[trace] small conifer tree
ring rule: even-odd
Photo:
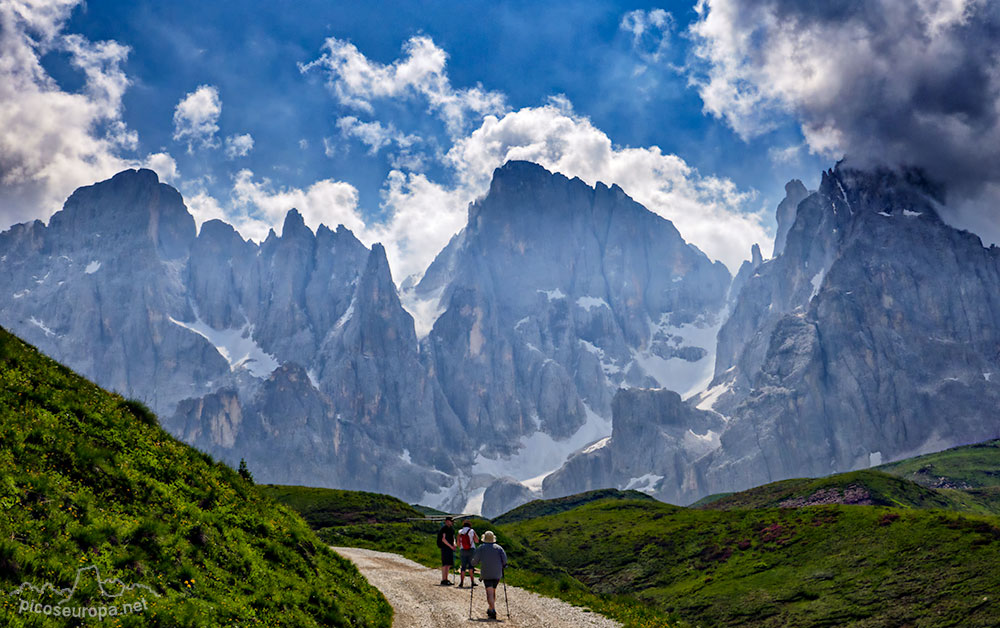
[[[241,459],[238,470],[239,475],[245,480],[251,484],[254,484],[254,480],[252,474],[249,469],[245,461],[242,457]]]

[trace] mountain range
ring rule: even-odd
[[[297,211],[289,210],[281,231],[256,244],[219,219],[196,226],[179,193],[148,170],[132,170],[76,191],[49,221],[16,225],[0,235],[0,324],[101,385],[150,404],[173,435],[233,464],[244,457],[260,481],[377,491],[451,510],[499,513],[538,496],[557,497],[595,488],[639,489],[676,504],[789,477],[845,471],[996,436],[1000,362],[1000,253],[939,219],[944,193],[916,171],[830,169],[815,192],[794,180],[785,187],[772,260],[755,248],[735,277],[682,238],[673,224],[639,205],[617,186],[590,185],[516,160],[496,169],[488,192],[469,206],[468,221],[421,276],[395,283],[382,245],[365,246],[346,227],[309,229]]]

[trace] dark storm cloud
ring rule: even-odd
[[[792,115],[799,121],[811,150],[834,157],[846,154],[855,165],[879,164],[917,166],[946,185],[954,215],[977,215],[978,229],[997,224],[1000,183],[1000,3],[965,1],[898,0],[811,2],[784,0],[713,0],[699,4],[700,19],[690,29],[695,43],[692,79],[703,99],[706,111],[723,119],[744,138],[768,132],[782,116]]]

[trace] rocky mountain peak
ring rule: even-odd
[[[169,185],[160,183],[156,173],[147,169],[121,171],[110,179],[78,189],[67,200],[62,210],[53,215],[49,223],[50,234],[61,242],[59,248],[65,251],[64,246],[90,246],[94,238],[103,237],[105,243],[114,240],[127,242],[133,247],[146,238],[155,244],[161,256],[168,259],[184,257],[196,235],[195,221],[188,212],[178,191]]]
[[[293,208],[287,212],[284,220],[281,235],[281,239],[312,239],[314,235],[311,229],[306,226],[302,215],[297,209]]]
[[[799,203],[809,195],[809,191],[799,179],[793,179],[785,184],[786,197],[779,203],[776,213],[777,227],[772,257],[780,255],[784,250],[786,243],[788,232],[795,220],[796,212]]]

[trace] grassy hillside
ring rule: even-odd
[[[272,499],[295,510],[312,527],[318,529],[334,526],[362,523],[379,523],[398,522],[413,518],[424,517],[422,513],[399,499],[382,494],[354,491],[296,486],[268,485],[259,485],[258,489]]]
[[[498,525],[511,523],[541,516],[563,512],[593,501],[611,499],[654,500],[649,495],[635,490],[600,489],[555,499],[537,500],[521,505],[493,520]]]
[[[1000,439],[979,444],[960,447],[884,465],[866,470],[837,474],[826,477],[785,480],[740,492],[712,495],[693,504],[692,508],[722,510],[790,507],[838,503],[847,504],[857,503],[905,508],[943,509],[982,514],[1000,514]]]
[[[13,591],[23,583],[70,588],[82,567],[80,585],[68,605],[131,603],[145,597],[148,606],[141,612],[107,620],[113,626],[390,626],[392,609],[349,562],[332,553],[297,515],[258,493],[230,469],[168,436],[145,407],[100,389],[34,350],[5,331],[0,329],[0,592],[0,626],[72,625],[76,623],[21,612],[21,600],[37,598],[47,604],[62,596]],[[112,579],[149,588],[129,591],[110,601],[97,591],[97,571],[107,590],[122,592]]]
[[[963,511],[974,507],[972,501],[952,491],[946,492],[925,487],[909,480],[873,470],[863,470],[814,479],[795,479],[776,482],[744,491],[716,497],[712,500],[704,500],[698,507],[702,509],[721,510],[796,507],[811,505],[852,504],[887,506],[903,508],[934,508]]]
[[[951,489],[976,489],[1000,486],[1000,439],[977,444],[954,448],[879,466],[879,470],[902,477],[927,487]]]
[[[678,615],[693,624],[709,626],[994,626],[1000,614],[1000,588],[995,575],[1000,567],[1000,519],[941,511],[891,509],[871,506],[821,506],[792,509],[728,510],[692,510],[649,501],[597,501],[566,512],[505,525],[505,532],[548,558],[598,593],[631,593],[653,608]]]

